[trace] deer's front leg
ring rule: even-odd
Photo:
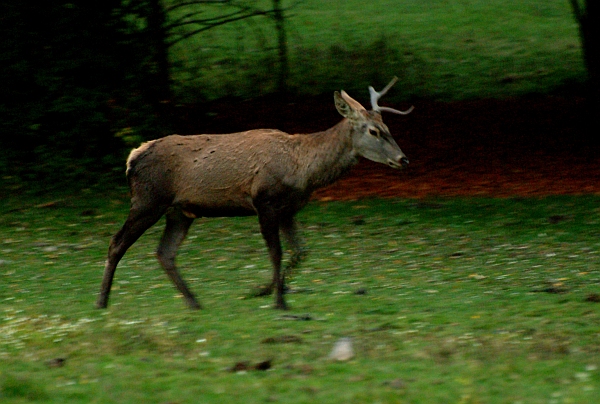
[[[261,233],[266,243],[269,253],[270,259],[273,269],[273,279],[272,283],[275,287],[275,309],[287,310],[288,308],[284,298],[284,277],[281,271],[282,250],[279,233],[279,220],[273,208],[267,208],[259,211],[259,221]]]
[[[298,235],[296,222],[293,215],[280,218],[280,228],[289,249],[291,249],[291,255],[287,266],[284,272],[284,276],[290,277],[292,270],[298,267],[307,254]]]

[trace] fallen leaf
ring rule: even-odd
[[[569,220],[572,217],[565,215],[553,215],[548,218],[548,222],[551,224],[555,224],[559,223],[563,221]]]
[[[383,384],[388,386],[394,389],[399,389],[397,390],[405,389],[407,386],[407,382],[402,379],[398,378],[396,379],[384,382]]]
[[[58,357],[60,358],[55,358],[50,360],[46,362],[46,365],[51,368],[56,368],[65,366],[66,360],[65,358]]]
[[[237,362],[234,366],[229,369],[230,372],[240,372],[249,370],[250,364],[248,361],[239,361],[241,362]]]
[[[284,335],[280,336],[274,337],[269,337],[262,340],[261,343],[266,344],[288,343],[301,343],[303,342],[302,338],[299,337],[294,335]]]
[[[271,368],[272,364],[272,360],[270,358],[269,360],[263,361],[256,364],[253,367],[254,370],[265,371]]]
[[[311,315],[307,314],[303,314],[305,315],[283,315],[282,314],[281,319],[286,320],[293,320],[308,321],[313,319]]]
[[[600,294],[594,293],[590,293],[585,299],[586,302],[600,303]]]

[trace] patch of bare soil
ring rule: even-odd
[[[420,198],[440,196],[533,197],[563,194],[600,194],[600,162],[596,156],[599,142],[589,138],[584,124],[587,111],[584,99],[576,97],[532,96],[518,99],[465,101],[452,103],[430,102],[414,102],[415,110],[408,116],[384,114],[384,121],[411,162],[408,169],[398,171],[383,165],[363,160],[346,176],[334,184],[315,193],[317,200],[351,200],[377,196],[384,197]],[[226,133],[258,128],[277,128],[290,133],[308,133],[327,129],[342,119],[336,112],[332,96],[282,100],[273,98],[228,103],[224,101],[192,109],[182,110],[185,126],[180,129],[180,133]],[[396,105],[400,109],[406,109],[410,105]]]

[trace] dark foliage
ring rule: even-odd
[[[16,1],[3,2],[0,14],[0,80],[2,84],[0,103],[0,132],[1,140],[0,171],[1,175],[23,178],[58,180],[85,177],[87,172],[107,169],[122,161],[124,145],[147,138],[163,135],[166,129],[160,125],[161,100],[153,84],[152,52],[147,52],[151,42],[143,40],[147,34],[143,16],[137,12],[143,9],[143,0],[129,2],[126,9],[120,0],[84,1],[49,0],[44,2]]]

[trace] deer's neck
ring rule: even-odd
[[[348,120],[345,119],[337,125],[325,131],[302,136],[302,140],[304,144],[303,152],[298,160],[299,168],[303,173],[306,183],[306,188],[312,191],[324,186],[331,184],[351,168],[358,160],[358,156],[353,147],[352,140],[352,126]]]

